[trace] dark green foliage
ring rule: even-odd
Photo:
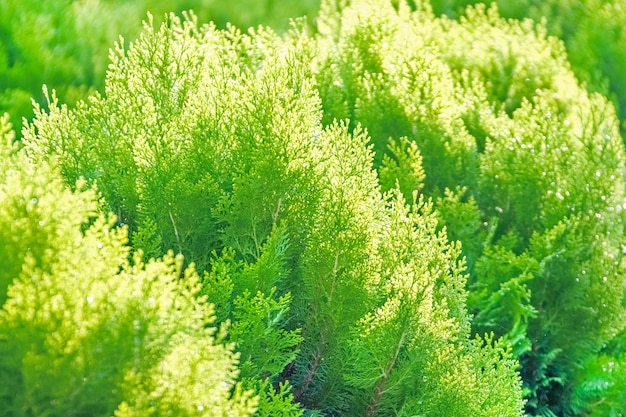
[[[221,257],[217,257],[211,262],[211,272],[205,272],[202,293],[216,304],[219,322],[233,321],[228,335],[236,344],[237,351],[241,353],[241,377],[251,379],[258,378],[275,380],[285,367],[295,359],[297,352],[294,348],[302,341],[298,330],[286,331],[285,326],[289,318],[290,293],[277,297],[277,285],[285,286],[282,281],[287,275],[284,262],[287,247],[284,236],[279,233],[273,233],[263,248],[260,258],[253,265],[235,260],[236,254],[231,250],[225,250]]]

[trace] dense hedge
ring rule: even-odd
[[[264,27],[248,31],[200,24],[194,14],[168,15],[163,24],[149,20],[137,40],[114,47],[103,90],[69,108],[44,88],[47,104],[35,107],[36,116],[15,146],[4,119],[0,193],[2,268],[0,294],[0,379],[12,382],[0,391],[0,408],[18,414],[155,415],[170,410],[211,415],[235,408],[243,415],[289,415],[560,416],[613,416],[624,410],[624,247],[624,148],[614,107],[606,97],[587,91],[569,67],[564,45],[533,21],[506,21],[495,8],[469,8],[459,20],[436,16],[429,5],[381,0],[323,1],[314,31],[302,20],[281,36]]]

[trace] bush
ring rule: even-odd
[[[0,120],[0,246],[3,252],[0,281],[0,407],[3,415],[21,416],[114,415],[118,416],[175,414],[180,416],[201,415],[222,416],[227,409],[231,415],[246,416],[254,412],[258,400],[238,384],[237,356],[231,344],[224,344],[224,330],[215,328],[213,308],[200,293],[199,277],[192,268],[184,270],[186,280],[180,280],[183,260],[170,254],[145,264],[137,257],[129,261],[129,248],[126,244],[126,228],[114,228],[114,217],[101,215],[97,194],[79,182],[73,192],[64,185],[56,167],[43,163],[35,166],[12,144],[13,140],[5,117]]]
[[[42,106],[46,101],[41,89],[43,84],[56,91],[61,102],[71,104],[81,99],[85,99],[96,91],[102,92],[108,62],[107,51],[119,37],[123,36],[126,44],[136,38],[142,30],[141,22],[150,12],[158,22],[166,12],[174,12],[180,15],[183,11],[193,9],[201,22],[215,21],[220,27],[226,27],[227,22],[243,28],[260,24],[270,25],[284,31],[288,29],[289,19],[312,13],[317,10],[320,1],[278,3],[271,0],[250,2],[224,2],[213,0],[170,0],[164,1],[142,0],[91,0],[78,2],[67,0],[48,2],[29,0],[5,0],[0,5],[0,113],[9,112],[14,126],[21,127],[23,118],[32,119],[32,97]]]
[[[466,309],[465,275],[458,244],[449,244],[445,232],[437,230],[437,217],[428,201],[393,190],[381,194],[367,133],[343,120],[322,125],[322,107],[312,64],[319,44],[298,25],[282,37],[267,29],[250,30],[246,35],[233,28],[223,31],[209,25],[200,27],[192,16],[183,20],[171,15],[159,29],[149,22],[141,36],[127,49],[118,44],[106,79],[105,96],[95,95],[70,110],[51,96],[47,112],[37,108],[35,121],[24,133],[25,150],[33,162],[56,161],[70,188],[82,177],[89,184],[97,184],[108,210],[118,214],[118,225],[127,224],[136,256],[160,256],[172,249],[194,263],[202,275],[202,293],[215,303],[219,324],[231,322],[229,340],[241,354],[241,385],[261,390],[258,415],[296,415],[303,412],[337,415],[435,415],[521,416],[522,402],[517,365],[505,343],[490,338],[473,339]],[[410,163],[415,176],[423,170],[418,160]],[[291,388],[301,410],[292,405]]]
[[[208,346],[218,350],[229,382],[221,397],[259,415],[523,415],[561,416],[614,415],[623,410],[625,310],[624,305],[624,147],[614,106],[605,96],[587,91],[570,69],[564,44],[548,35],[556,26],[501,18],[496,7],[472,6],[457,20],[436,17],[428,3],[378,0],[323,0],[315,34],[300,19],[283,36],[262,27],[244,33],[232,26],[200,25],[194,14],[168,15],[161,25],[150,18],[136,42],[115,46],[103,90],[69,108],[44,89],[47,104],[35,107],[35,120],[23,130],[25,152],[18,166],[43,168],[30,185],[11,186],[14,168],[6,168],[7,195],[22,206],[18,234],[9,214],[3,238],[6,253],[3,298],[7,329],[27,340],[36,322],[48,327],[35,338],[60,337],[68,332],[51,313],[39,317],[17,307],[25,298],[69,312],[88,307],[92,281],[117,294],[114,305],[131,305],[126,289],[150,276],[163,277],[158,311],[145,319],[160,342],[161,323],[177,341],[176,331],[192,328],[180,340],[208,337]],[[145,355],[146,372],[123,377],[124,397],[114,397],[102,412],[130,413],[146,405],[169,407],[169,396],[156,405],[149,401],[164,385],[152,364],[179,361],[157,342],[154,354]],[[41,405],[81,378],[65,378],[78,368],[61,360],[39,387]],[[65,304],[67,279],[80,270],[81,262],[90,265],[86,278],[87,304]],[[6,378],[23,378],[12,352],[27,352],[4,335]],[[172,292],[184,295],[184,306],[172,325],[160,308],[169,305]],[[110,253],[77,255],[99,243],[90,236],[117,236]],[[55,194],[43,204],[19,193],[43,189],[51,177]],[[136,333],[134,322],[107,319],[103,308],[104,329],[121,325],[120,338]],[[0,396],[12,402],[31,392],[17,385]],[[62,205],[77,198],[84,202],[72,209],[84,217],[68,216]],[[198,325],[231,329],[228,335],[200,332]],[[215,305],[215,323],[208,318],[204,296]],[[48,224],[59,224],[74,232],[49,232]],[[181,411],[199,400],[182,396]],[[66,235],[87,241],[63,246]],[[105,348],[89,340],[85,353]],[[241,355],[238,375],[232,348]],[[187,321],[204,310],[202,321]],[[45,207],[46,219],[32,208]],[[172,252],[185,258],[174,262]]]
[[[524,1],[495,1],[503,16],[518,19],[530,18],[538,22],[545,21],[549,33],[560,38],[564,41],[573,70],[580,80],[585,82],[589,89],[609,95],[618,109],[618,113],[623,123],[626,119],[626,72],[623,67],[623,62],[626,62],[626,35],[622,29],[626,16],[626,3],[622,0],[595,0],[547,1],[528,0]],[[432,0],[432,6],[437,14],[445,13],[451,16],[460,16],[467,5],[479,2],[464,0]]]
[[[527,396],[526,412],[532,415],[578,415],[612,394],[613,411],[624,408],[618,393],[600,389],[581,400],[580,389],[588,361],[594,362],[606,344],[624,328],[624,265],[623,260],[624,152],[614,108],[604,97],[584,91],[569,68],[563,45],[532,21],[505,21],[494,8],[470,7],[458,21],[435,17],[429,7],[421,2],[411,9],[402,2],[396,7],[381,1],[354,1],[338,15],[332,1],[327,1],[320,22],[319,50],[314,67],[327,123],[336,117],[349,117],[352,124],[366,126],[372,137],[382,184],[393,188],[395,175],[407,196],[416,191],[434,199],[442,226],[453,240],[461,240],[470,273],[468,306],[475,317],[471,325],[476,333],[492,332],[509,340],[520,362]],[[412,165],[422,159],[423,174]]]

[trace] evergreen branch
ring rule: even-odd
[[[384,370],[382,375],[378,380],[375,386],[374,393],[366,411],[365,417],[373,417],[376,412],[381,398],[384,392],[386,384],[391,372],[395,365],[401,349],[404,343],[404,341],[406,334],[406,330],[402,334],[395,351],[392,359],[388,363]]]
[[[304,381],[298,390],[294,395],[297,402],[301,402],[301,401],[305,394],[308,390],[318,369],[321,364],[322,359],[323,334],[322,339],[319,344],[316,351],[310,366],[309,367],[305,376]]]
[[[178,246],[179,252],[180,253],[182,253],[182,249],[181,242],[178,230],[172,214],[171,210],[168,210],[169,217],[172,223]]]

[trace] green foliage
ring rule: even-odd
[[[474,272],[476,260],[482,253],[485,242],[488,241],[495,231],[494,225],[487,222],[481,223],[481,214],[477,204],[473,197],[467,197],[467,188],[458,188],[454,191],[447,189],[444,192],[444,197],[437,198],[436,203],[437,210],[439,214],[439,221],[440,227],[446,227],[446,231],[450,240],[463,242],[462,253],[467,263],[471,281],[476,275]],[[473,281],[468,282],[472,285]]]
[[[240,353],[240,374],[243,386],[261,394],[256,416],[284,415],[295,416],[302,414],[298,405],[294,403],[289,382],[279,381],[279,375],[297,356],[297,345],[302,341],[299,329],[286,329],[290,318],[289,314],[290,298],[289,293],[277,298],[275,285],[285,276],[283,236],[279,234],[273,234],[267,243],[259,260],[252,265],[236,260],[236,253],[231,249],[225,249],[220,257],[215,252],[211,264],[210,272],[205,272],[201,292],[216,304],[218,323],[232,323],[228,337],[235,345],[236,351]],[[268,290],[266,296],[260,289]],[[251,291],[256,291],[253,297]]]
[[[1,150],[0,159],[0,178],[2,185],[0,196],[0,245],[3,255],[0,259],[0,304],[4,304],[7,298],[7,290],[12,281],[19,275],[26,257],[36,266],[43,268],[57,258],[69,232],[79,229],[84,221],[94,216],[98,207],[95,194],[91,191],[81,192],[71,199],[72,204],[70,209],[59,209],[66,206],[66,200],[70,199],[71,193],[63,188],[60,176],[53,176],[51,168],[46,164],[39,167],[31,164],[22,164],[24,157],[13,142],[14,135],[8,122],[8,114],[0,119]],[[76,185],[82,189],[85,185],[80,183]],[[20,167],[21,171],[15,171],[16,166]]]
[[[623,67],[626,57],[626,35],[623,30],[623,25],[626,18],[626,3],[622,0],[526,0],[522,1],[495,1],[502,15],[508,18],[522,19],[530,18],[538,22],[544,21],[550,34],[563,40],[574,72],[591,90],[610,95],[618,110],[618,114],[623,122],[626,118],[626,72]],[[463,16],[466,5],[480,3],[473,0],[432,0],[432,6],[436,14],[446,13],[451,16]]]
[[[170,248],[194,260],[200,270],[206,269],[211,251],[230,245],[251,262],[260,256],[261,247],[272,229],[281,219],[307,214],[300,211],[309,192],[312,168],[304,163],[314,133],[320,129],[314,123],[318,101],[305,77],[306,70],[294,55],[294,46],[274,47],[279,38],[268,30],[244,36],[235,30],[219,31],[210,25],[199,29],[195,19],[182,22],[176,18],[159,29],[149,26],[128,52],[119,44],[109,72],[105,97],[95,96],[71,112],[52,97],[49,115],[38,109],[39,117],[25,134],[25,141],[32,155],[43,159],[54,153],[63,153],[60,159],[61,167],[70,184],[80,176],[98,184],[108,206],[133,233],[153,254],[160,241],[160,253]],[[286,117],[287,111],[303,115],[301,119]],[[266,60],[275,61],[276,65],[263,65]],[[144,114],[146,118],[136,118],[134,114]],[[250,206],[250,199],[260,202]]]
[[[241,382],[247,387],[262,394],[259,397],[259,403],[257,411],[254,415],[258,417],[300,417],[304,412],[297,403],[294,402],[294,398],[291,386],[288,382],[282,382],[272,385],[268,379],[260,380],[256,377],[251,379],[245,379]]]
[[[105,209],[118,214],[118,221],[131,229],[133,257],[161,255],[170,250],[180,253],[201,272],[199,295],[215,303],[218,325],[230,323],[228,340],[241,355],[241,386],[260,393],[257,415],[348,414],[385,415],[398,409],[405,415],[522,415],[521,383],[510,353],[501,342],[472,340],[467,312],[464,268],[458,244],[449,244],[430,203],[420,199],[410,209],[401,195],[429,185],[426,154],[410,140],[397,137],[386,160],[385,187],[403,187],[383,197],[374,163],[376,158],[367,133],[355,120],[333,120],[323,125],[329,113],[320,100],[319,50],[330,45],[321,37],[311,37],[301,24],[282,37],[263,27],[244,34],[235,29],[219,30],[211,25],[199,26],[192,14],[181,19],[171,14],[158,29],[149,21],[141,36],[127,48],[119,44],[112,55],[103,95],[95,95],[70,110],[50,95],[48,112],[38,107],[35,120],[24,132],[24,147],[34,163],[56,162],[70,187],[80,178],[99,187]],[[176,283],[195,282],[195,275],[185,272]],[[439,149],[461,157],[466,154],[455,146]],[[384,142],[373,136],[374,148]],[[367,116],[376,119],[372,107]]]
[[[437,218],[431,213],[432,207],[421,200],[409,208],[401,197],[392,195],[389,200],[390,222],[381,239],[380,285],[374,289],[381,305],[360,320],[348,345],[345,375],[350,391],[357,394],[346,415],[388,415],[396,410],[399,415],[516,415],[515,410],[522,408],[522,401],[513,392],[519,388],[515,369],[517,365],[505,347],[488,339],[486,344],[479,340],[468,340],[469,322],[464,307],[465,298],[463,264],[457,264],[459,246],[450,246],[444,233],[436,234]]]
[[[45,84],[56,91],[62,103],[73,103],[103,89],[108,62],[107,51],[121,35],[127,42],[136,38],[142,29],[141,21],[150,12],[159,20],[167,12],[181,13],[192,9],[202,22],[214,21],[222,28],[229,22],[243,28],[264,24],[282,31],[287,31],[291,18],[307,15],[311,18],[319,6],[319,0],[279,2],[273,0],[226,2],[214,0],[168,0],[164,1],[144,0],[94,0],[41,2],[32,0],[4,0],[0,6],[0,113],[10,112],[14,127],[22,126],[22,116],[30,120],[32,116],[31,98],[35,99],[40,105],[45,105],[46,99],[41,87]]]
[[[237,261],[235,252],[227,249],[219,258],[216,254],[211,264],[211,272],[206,272],[202,283],[203,287],[201,293],[214,301],[219,313],[218,318],[220,322],[232,321],[228,336],[236,343],[236,349],[241,355],[241,377],[252,380],[257,377],[274,381],[286,366],[294,361],[297,353],[296,346],[302,341],[298,329],[286,330],[285,327],[289,320],[290,293],[277,297],[277,287],[287,275],[285,264],[285,252],[287,248],[284,235],[274,232],[264,246],[261,257],[253,264]]]
[[[177,415],[223,415],[226,410],[233,415],[246,416],[254,412],[258,400],[236,383],[238,356],[224,340],[224,334],[213,326],[214,316],[212,307],[203,297],[197,297],[200,287],[199,278],[192,268],[185,269],[186,280],[180,280],[183,260],[168,253],[163,259],[143,263],[138,256],[130,262],[125,228],[115,227],[115,218],[102,216],[96,193],[79,184],[73,192],[63,185],[57,168],[44,163],[34,165],[13,144],[6,117],[0,120],[0,155],[0,211],[3,215],[0,242],[4,251],[1,283],[3,298],[0,320],[0,407],[7,415],[19,416],[114,415],[118,416]]]
[[[530,302],[531,293],[527,286],[527,282],[533,278],[539,268],[535,260],[524,254],[517,256],[507,248],[500,246],[488,246],[477,262],[476,273],[480,278],[471,288],[470,303],[476,313],[473,322],[473,327],[479,331],[493,330],[499,336],[504,336],[509,339],[517,356],[528,352],[531,348],[532,343],[527,336],[528,320],[537,317],[537,312]]]
[[[284,32],[288,30],[291,20],[306,15],[309,23],[311,24],[320,4],[320,0],[239,0],[235,2],[226,2],[218,0],[205,0],[202,11],[207,17],[206,21],[214,21],[219,27],[224,28],[230,23],[240,28],[254,27],[258,25],[263,25],[271,27],[277,31]],[[199,11],[196,7],[195,11]]]
[[[367,138],[362,130],[356,129],[354,133],[350,134],[346,123],[334,123],[321,135],[322,155],[329,155],[316,166],[324,180],[321,185],[319,205],[314,215],[312,231],[303,254],[301,263],[303,288],[299,303],[304,320],[302,353],[296,363],[296,397],[316,408],[329,409],[343,409],[345,400],[342,396],[343,361],[341,354],[353,326],[364,313],[369,302],[366,286],[376,262],[375,238],[383,206],[377,187],[376,175],[371,166],[372,151],[366,146]]]
[[[316,75],[325,113],[324,121],[336,117],[349,117],[354,123],[359,122],[368,129],[374,145],[376,166],[380,164],[387,150],[390,137],[397,140],[404,136],[413,141],[418,138],[417,145],[423,160],[423,167],[426,174],[424,190],[428,192],[472,183],[476,176],[471,161],[476,159],[476,146],[458,118],[441,117],[442,114],[458,114],[459,106],[454,97],[447,93],[455,91],[450,72],[437,58],[437,51],[431,43],[441,31],[439,22],[429,17],[409,13],[406,6],[397,11],[387,4],[380,5],[375,2],[359,2],[345,11],[339,24],[334,15],[322,15],[319,42],[321,51]],[[455,181],[464,177],[464,182],[459,184]]]
[[[581,380],[576,397],[577,402],[572,405],[575,412],[584,412],[588,409],[587,404],[594,401],[595,405],[589,415],[594,417],[603,416],[618,417],[626,405],[626,401],[623,396],[624,389],[626,389],[626,382],[624,368],[624,358],[621,352],[615,356],[611,354],[598,355],[585,364],[584,371],[580,374],[584,375],[584,380]]]
[[[253,297],[247,292],[234,300],[235,307],[234,322],[230,332],[233,339],[255,342],[246,344],[240,342],[237,347],[242,356],[242,375],[268,377],[275,377],[290,363],[295,359],[296,353],[293,348],[301,341],[297,331],[289,332],[278,327],[284,320],[283,316],[288,311],[289,299],[288,295],[282,297],[277,301],[273,299],[274,293],[272,290],[266,298],[260,291]]]
[[[441,217],[439,228],[446,227],[449,236],[462,242],[470,274],[468,306],[475,317],[471,327],[480,334],[492,332],[511,343],[516,356],[520,358],[528,402],[525,410],[532,415],[574,415],[582,410],[593,411],[597,399],[581,399],[578,384],[585,380],[583,366],[624,327],[626,315],[622,301],[626,284],[623,266],[624,152],[614,108],[605,97],[585,91],[571,72],[562,43],[548,36],[545,28],[530,21],[508,21],[501,18],[495,8],[468,8],[458,21],[435,17],[426,3],[392,5],[382,1],[353,1],[346,4],[338,18],[339,2],[326,1],[320,17],[320,35],[316,38],[321,51],[314,65],[326,122],[336,117],[351,117],[352,126],[361,125],[371,133],[382,185],[388,189],[397,180],[406,196],[413,187],[434,200]],[[421,156],[425,175],[424,186],[406,186],[406,178],[417,178],[409,161],[419,161]],[[419,152],[409,158],[397,156],[397,143],[409,142]]]
[[[114,47],[103,92],[70,109],[45,90],[47,105],[36,107],[36,119],[23,132],[28,162],[6,133],[2,177],[7,189],[0,194],[1,302],[6,303],[5,326],[41,341],[51,332],[23,333],[30,325],[17,311],[19,290],[42,305],[43,325],[69,332],[54,315],[89,308],[70,292],[83,288],[89,298],[96,281],[106,295],[94,325],[85,326],[83,363],[110,364],[110,357],[94,354],[137,332],[135,322],[123,318],[129,311],[154,327],[153,361],[139,370],[125,364],[85,392],[97,399],[105,382],[121,388],[106,408],[130,415],[149,405],[157,415],[167,407],[187,413],[198,399],[180,403],[163,390],[169,378],[195,382],[197,368],[179,361],[196,351],[201,335],[229,381],[221,396],[198,393],[241,403],[245,412],[255,404],[243,391],[259,392],[257,415],[520,415],[523,404],[516,366],[520,360],[527,415],[612,415],[622,408],[624,306],[624,151],[615,109],[605,97],[585,91],[571,70],[565,52],[577,46],[592,54],[601,37],[589,28],[574,33],[569,22],[538,24],[501,18],[496,8],[469,7],[460,19],[436,18],[428,3],[378,0],[330,1],[322,2],[317,34],[311,36],[302,20],[281,36],[264,27],[248,31],[204,25],[192,14],[167,16],[162,25],[150,18],[136,41]],[[63,396],[73,368],[60,359],[39,389]],[[150,281],[157,289],[160,308],[134,304],[126,289]],[[5,336],[2,372],[15,376],[16,356],[27,351]],[[205,313],[201,327],[188,321],[206,308],[203,296],[215,304],[215,324]],[[597,3],[599,22],[619,15],[617,3]],[[185,307],[170,316],[162,311],[176,293]],[[232,348],[241,354],[240,385],[236,384]],[[560,25],[567,34],[565,45],[547,35]],[[604,79],[592,71],[584,78],[599,91]],[[184,254],[186,265],[195,264],[201,278],[167,253]],[[90,248],[106,235],[113,241],[92,253]],[[84,287],[66,284],[80,271]],[[117,339],[98,332],[118,325]],[[107,318],[114,305],[122,311],[114,323]],[[207,329],[230,326],[228,337]],[[124,227],[130,229],[131,247],[124,245]],[[24,175],[12,168],[18,154]],[[91,186],[96,185],[103,199],[98,203]],[[106,221],[100,210],[116,213]],[[15,398],[6,388],[0,398]]]
[[[378,171],[381,188],[386,191],[396,188],[400,189],[407,199],[414,191],[422,189],[424,185],[425,174],[422,166],[423,160],[416,144],[404,137],[397,141],[392,141],[389,146],[390,155],[386,153],[383,157],[382,163]]]
[[[268,29],[244,35],[234,29],[219,31],[212,26],[198,27],[194,16],[183,20],[172,15],[158,30],[148,23],[143,34],[127,51],[119,44],[107,77],[106,97],[96,95],[71,111],[51,98],[49,114],[40,109],[32,127],[25,134],[24,142],[32,157],[38,160],[57,154],[62,170],[70,184],[79,176],[97,184],[108,206],[132,231],[134,249],[145,249],[150,256],[159,256],[170,249],[182,254],[204,272],[203,292],[216,301],[220,323],[233,320],[232,339],[242,356],[242,377],[270,378],[273,383],[282,369],[295,357],[299,331],[284,329],[289,297],[280,284],[288,270],[283,256],[288,247],[282,230],[298,239],[307,222],[306,216],[315,176],[307,162],[319,127],[315,123],[318,100],[304,77],[306,68],[294,56],[295,46],[279,45],[279,38]],[[226,270],[211,269],[211,255],[226,247],[233,248],[220,263]],[[293,112],[301,118],[289,117]]]
[[[108,63],[107,52],[114,42],[122,36],[128,40],[134,39],[142,29],[140,22],[149,11],[159,18],[166,12],[180,12],[192,8],[202,11],[209,6],[208,0],[168,0],[164,1],[144,0],[95,0],[42,2],[31,0],[5,0],[0,5],[0,113],[9,112],[15,127],[22,126],[21,117],[32,118],[31,96],[41,104],[45,104],[45,97],[41,94],[43,83],[56,90],[62,102],[71,103],[85,98],[96,90],[101,92]]]

